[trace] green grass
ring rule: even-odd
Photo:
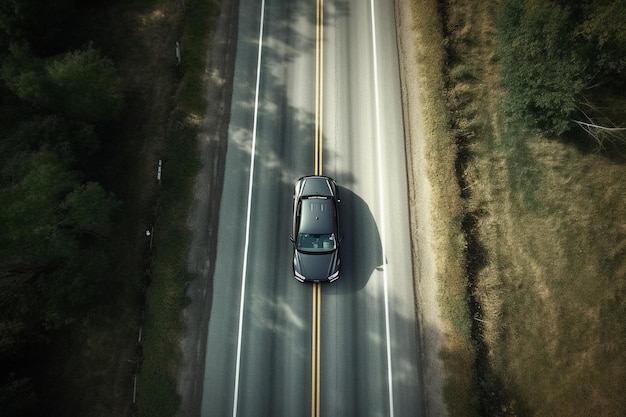
[[[181,131],[176,132],[176,138],[172,138],[168,147],[168,160],[165,168],[159,207],[155,230],[155,253],[151,281],[147,291],[145,324],[144,357],[138,384],[138,405],[139,415],[152,416],[173,416],[178,409],[179,401],[176,389],[175,372],[178,366],[178,346],[184,327],[181,321],[181,313],[187,304],[186,288],[192,277],[186,271],[186,258],[190,236],[186,226],[187,213],[191,203],[193,180],[200,165],[196,155],[195,127],[188,127]]]
[[[164,166],[162,186],[155,229],[155,252],[151,283],[147,291],[144,351],[144,358],[138,384],[138,415],[143,416],[171,416],[177,412],[180,400],[176,390],[176,371],[179,365],[179,342],[184,330],[181,314],[188,302],[186,291],[192,276],[187,272],[187,255],[190,237],[187,225],[188,210],[191,205],[193,184],[200,166],[197,154],[196,136],[198,127],[197,119],[203,115],[206,107],[205,92],[205,74],[207,53],[214,20],[218,13],[217,7],[212,2],[194,3],[188,6],[185,23],[185,31],[181,42],[184,74],[177,96],[177,107],[170,127],[166,152],[167,161]]]
[[[208,75],[206,71],[206,60],[210,45],[211,33],[213,28],[211,23],[219,13],[219,7],[213,0],[204,2],[190,2],[187,13],[185,31],[181,47],[182,64],[185,75],[181,82],[177,97],[179,110],[188,114],[203,115],[207,105],[206,100],[206,83]]]

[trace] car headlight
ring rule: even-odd
[[[337,271],[334,273],[328,278],[330,282],[331,282],[339,278],[339,271]]]
[[[296,271],[294,271],[294,275],[296,279],[302,282],[304,282],[306,278],[301,274]]]

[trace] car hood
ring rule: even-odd
[[[307,253],[296,250],[294,258],[294,271],[304,277],[305,281],[329,281],[329,277],[338,271],[339,266],[338,259],[338,251],[336,250],[326,253]]]

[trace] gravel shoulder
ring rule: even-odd
[[[439,356],[442,347],[443,325],[437,301],[437,288],[433,232],[431,213],[434,209],[431,199],[431,187],[427,174],[428,163],[425,148],[424,119],[420,94],[420,77],[416,52],[417,36],[412,27],[410,2],[396,1],[396,20],[402,93],[402,102],[405,132],[409,194],[409,207],[413,258],[415,299],[420,338],[422,373],[422,383],[426,414],[430,416],[446,416],[446,409],[443,400],[443,383],[444,373],[443,364]]]
[[[230,115],[233,76],[237,42],[238,0],[222,0],[221,10],[211,44],[206,68],[207,84],[207,109],[202,121],[198,136],[198,150],[202,164],[194,186],[194,199],[187,222],[192,235],[188,261],[188,271],[195,276],[188,288],[189,305],[183,312],[183,319],[186,326],[186,332],[180,344],[181,350],[181,364],[178,374],[177,387],[181,400],[179,416],[199,416],[201,411],[208,322],[210,317],[219,214],[219,207],[221,199]]]

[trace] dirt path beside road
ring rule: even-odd
[[[428,162],[425,147],[423,104],[420,92],[420,84],[423,80],[418,71],[418,58],[416,54],[418,38],[413,28],[411,2],[396,0],[396,21],[399,55],[407,162],[407,171],[409,190],[409,205],[413,260],[415,301],[421,340],[420,347],[422,370],[422,382],[426,414],[430,416],[446,416],[446,409],[443,400],[443,364],[439,356],[442,344],[443,326],[437,301],[437,289],[435,256],[433,242],[432,214],[434,209],[431,200],[431,187],[427,174]]]
[[[189,304],[182,314],[187,330],[185,336],[181,341],[182,364],[178,374],[178,392],[181,398],[181,404],[178,415],[183,416],[199,416],[201,409],[208,324],[210,316],[217,238],[217,230],[222,189],[230,115],[233,76],[237,42],[238,0],[223,0],[210,48],[206,71],[207,81],[207,110],[198,133],[198,145],[202,167],[196,178],[194,189],[194,202],[188,218],[188,227],[193,232],[188,261],[188,270],[197,276],[188,287]]]

